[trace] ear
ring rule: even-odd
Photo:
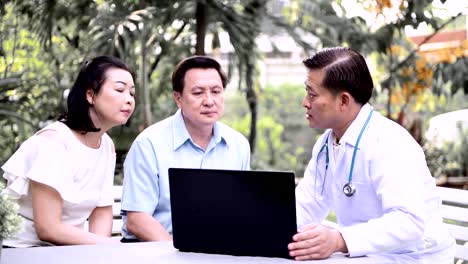
[[[179,108],[181,108],[182,98],[182,94],[180,92],[174,91],[173,90],[172,96],[173,94],[173,98]]]
[[[94,105],[94,91],[92,89],[88,89],[86,93],[86,98],[88,102],[90,105]]]
[[[353,100],[352,95],[347,92],[342,92],[339,96],[339,106],[342,111],[347,111],[351,104]]]

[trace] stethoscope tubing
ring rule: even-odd
[[[349,197],[355,193],[356,189],[352,184],[353,173],[355,161],[356,156],[358,147],[364,131],[368,124],[372,116],[374,110],[371,108],[370,112],[365,122],[365,123],[361,129],[359,134],[353,151],[350,169],[348,178],[348,182],[344,185],[343,190],[344,194]],[[319,157],[322,152],[326,149],[325,172],[322,187],[322,193],[323,191],[324,185],[326,177],[329,164],[329,152],[328,143],[331,132],[332,134],[332,129],[330,131],[325,139],[325,142],[320,149],[317,155],[316,164],[318,164]],[[318,171],[316,168],[316,173]]]
[[[350,170],[348,179],[348,183],[351,184],[352,180],[352,176],[354,167],[357,149],[364,131],[368,124],[371,118],[373,113],[373,109],[372,108],[367,118],[365,123],[360,131],[354,148],[352,157]]]

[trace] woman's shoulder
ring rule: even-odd
[[[106,133],[105,132],[102,136],[102,144],[104,144],[104,149],[110,150],[111,153],[115,153],[115,148],[114,143],[111,137]]]
[[[36,132],[34,136],[39,138],[44,139],[49,142],[58,144],[62,145],[66,147],[70,139],[73,135],[71,129],[63,123],[59,121],[57,121],[53,123],[48,125],[37,132]]]

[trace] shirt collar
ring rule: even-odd
[[[361,130],[366,122],[367,119],[372,108],[367,102],[366,104],[362,106],[358,114],[354,120],[349,127],[348,127],[340,141],[341,144],[345,143],[350,145],[355,146],[358,137]]]
[[[189,133],[186,127],[181,110],[179,109],[174,115],[174,119],[172,127],[173,131],[173,150],[175,150],[185,143],[188,140],[192,141]],[[229,143],[225,135],[223,127],[217,122],[215,122],[213,130],[213,135],[211,140],[215,145],[223,141],[227,144]]]
[[[180,109],[174,114],[173,125],[172,123],[173,135],[173,150],[175,150],[178,148],[188,140],[190,139],[190,135],[185,125],[185,123]]]

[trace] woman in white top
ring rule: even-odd
[[[123,62],[116,58],[107,56],[100,56],[84,63],[70,92],[67,100],[68,112],[60,117],[58,121],[42,129],[26,141],[21,146],[2,167],[5,172],[3,176],[7,181],[7,187],[2,191],[16,199],[20,207],[19,213],[23,219],[22,230],[13,237],[3,241],[3,245],[11,247],[108,243],[117,243],[118,241],[110,238],[112,227],[112,208],[113,198],[112,189],[115,164],[115,152],[112,140],[106,133],[112,127],[126,123],[134,109],[134,95],[135,91],[133,73]],[[85,220],[89,220],[88,231],[84,227]]]

